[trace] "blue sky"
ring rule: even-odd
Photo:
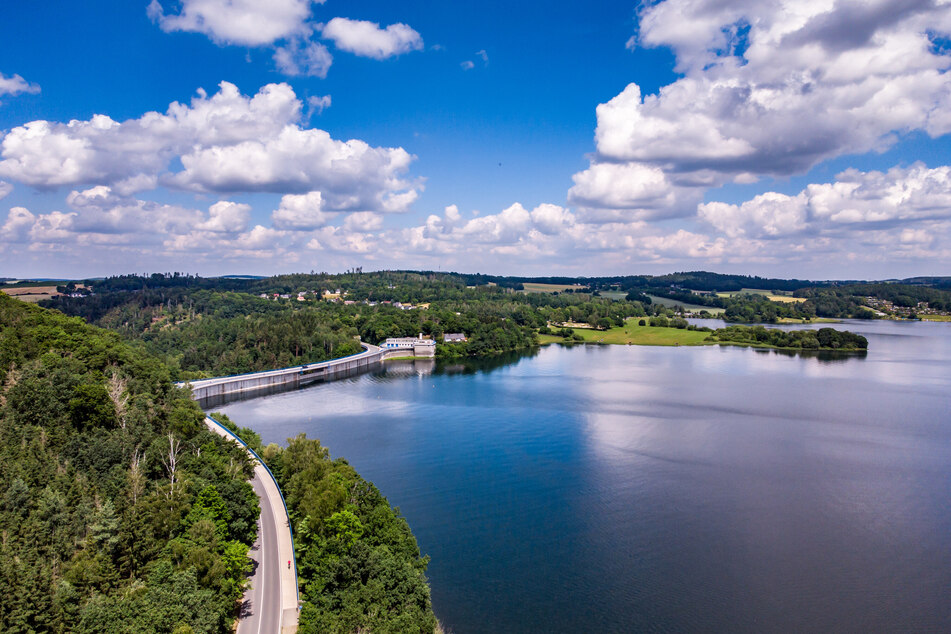
[[[951,260],[951,176],[948,169],[951,90],[942,43],[951,25],[949,5],[922,0],[829,1],[665,0],[658,2],[602,2],[591,8],[568,2],[415,3],[197,0],[124,2],[5,3],[0,12],[0,276],[92,276],[134,271],[181,270],[206,274],[390,268],[419,268],[519,274],[626,274],[698,269],[821,278],[866,278],[945,273]]]

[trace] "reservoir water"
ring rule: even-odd
[[[451,632],[814,631],[951,631],[951,323],[852,322],[835,326],[864,334],[870,341],[868,355],[824,359],[728,347],[549,346],[532,355],[477,364],[394,363],[377,372],[216,408],[260,433],[265,442],[280,442],[301,432],[320,439],[333,456],[344,456],[406,515],[424,553],[433,557],[429,569],[435,612]]]

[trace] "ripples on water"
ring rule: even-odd
[[[347,459],[403,510],[431,563],[429,571],[436,613],[453,632],[726,631],[951,631],[951,402],[951,324],[851,323],[845,326],[870,338],[870,353],[862,358],[810,358],[742,348],[550,347],[529,357],[439,366],[396,362],[381,372],[227,405],[222,410],[274,443],[304,431]]]

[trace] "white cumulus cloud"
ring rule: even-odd
[[[325,109],[330,107],[332,103],[331,95],[324,95],[322,96],[310,96],[307,101],[308,107],[308,119],[314,114],[321,114]]]
[[[21,93],[36,94],[40,92],[40,86],[27,82],[24,78],[15,73],[12,77],[7,77],[2,73],[0,73],[0,96],[7,95],[16,95]]]
[[[90,120],[65,123],[35,121],[14,128],[0,140],[0,177],[42,188],[83,185],[106,185],[125,195],[162,185],[191,191],[227,193],[244,192],[303,193],[320,190],[324,208],[331,211],[404,211],[417,198],[416,186],[403,179],[414,157],[401,148],[374,147],[360,140],[335,140],[324,130],[301,127],[301,102],[287,84],[268,84],[252,97],[243,96],[233,84],[222,82],[219,92],[209,97],[203,90],[189,105],[172,103],[165,114],[150,112],[139,118],[118,122],[105,115],[94,115]],[[176,159],[182,164],[182,170],[172,171]]]
[[[655,94],[646,94],[634,83],[597,109],[596,152],[590,169],[577,177],[570,199],[585,207],[634,210],[640,218],[645,216],[629,189],[644,178],[597,179],[597,169],[622,170],[617,165],[639,170],[660,169],[675,198],[682,199],[676,188],[703,190],[732,181],[750,183],[763,176],[801,174],[820,162],[840,155],[886,149],[903,133],[918,129],[934,137],[951,132],[951,57],[939,53],[933,39],[951,34],[951,3],[928,0],[880,0],[873,2],[710,0],[666,0],[644,4],[639,16],[639,30],[629,47],[666,47],[673,51],[681,77]]]
[[[874,171],[866,172],[850,169],[838,175],[833,183],[811,184],[795,196],[766,192],[738,205],[715,202],[700,205],[698,211],[699,218],[730,237],[748,237],[766,239],[785,238],[802,234],[838,234],[844,230],[857,235],[862,231],[879,231],[901,226],[915,236],[920,230],[911,225],[951,220],[951,168],[944,166],[929,168],[920,162],[908,167],[894,167],[886,172]]]
[[[220,201],[213,204],[209,209],[209,216],[207,220],[197,226],[198,229],[217,233],[238,233],[247,229],[250,218],[251,205],[227,201]]]
[[[180,0],[180,13],[168,13],[158,0],[152,0],[148,7],[148,16],[166,32],[181,31],[203,33],[219,44],[234,44],[250,46],[259,46],[269,44],[277,40],[303,34],[308,31],[306,23],[310,16],[310,8],[315,0],[268,0],[264,2],[257,0]]]
[[[21,207],[13,207],[9,211],[6,221],[0,228],[0,241],[9,243],[20,242],[25,242],[29,233],[35,222],[35,216],[28,209]]]
[[[296,195],[292,194],[282,196],[278,210],[272,211],[272,220],[276,228],[288,230],[312,230],[325,225],[338,214],[324,211],[322,195],[320,191],[314,191],[306,194]]]
[[[287,45],[276,47],[273,57],[278,70],[283,73],[290,76],[312,76],[322,78],[326,78],[328,71],[332,64],[333,58],[328,49],[322,44],[316,42],[300,41],[294,37]]]
[[[337,17],[329,21],[322,29],[322,36],[333,41],[337,48],[357,55],[381,60],[389,57],[423,49],[423,40],[419,33],[406,24],[400,23],[390,25],[382,29],[378,23]]]

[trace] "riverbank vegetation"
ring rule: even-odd
[[[173,387],[166,366],[122,342],[116,334],[0,295],[0,482],[0,584],[5,598],[0,603],[0,632],[230,632],[250,562],[246,554],[256,535],[257,499],[247,481],[253,472],[245,451],[204,429],[202,412],[184,390]]]

